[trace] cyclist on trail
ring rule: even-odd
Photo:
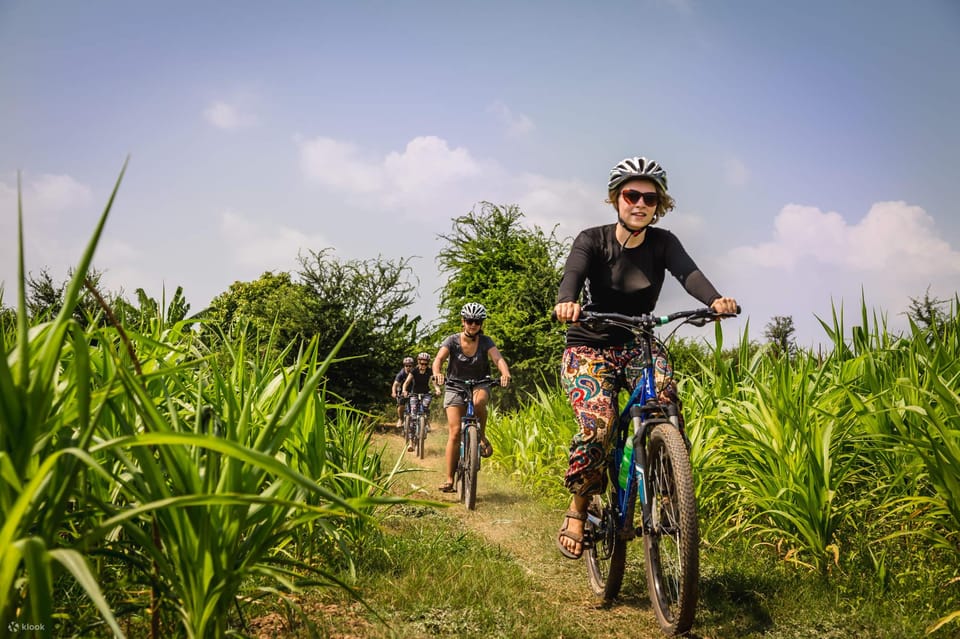
[[[424,413],[428,412],[431,401],[431,382],[438,396],[441,390],[432,377],[432,372],[429,367],[431,358],[427,352],[420,352],[417,357],[417,366],[410,371],[407,375],[402,387],[402,396],[407,400],[411,394],[421,395]],[[412,453],[415,448],[411,440],[407,450]]]
[[[577,236],[568,256],[559,288],[555,313],[559,321],[576,322],[582,310],[637,315],[653,312],[668,270],[694,298],[720,313],[736,313],[737,301],[720,295],[670,231],[651,226],[675,207],[675,201],[667,192],[666,171],[657,163],[642,157],[630,157],[620,162],[610,171],[607,200],[617,212],[617,222],[586,229]],[[569,449],[569,466],[563,481],[573,497],[558,534],[557,545],[563,556],[576,560],[582,555],[584,522],[591,496],[604,492],[607,479],[606,464],[616,431],[615,375],[617,367],[641,354],[641,348],[630,331],[614,328],[595,331],[576,324],[569,326],[562,361],[561,379],[579,426]],[[653,352],[657,381],[663,400],[677,401],[675,383],[665,356],[658,349]]]
[[[401,391],[404,382],[414,367],[414,362],[413,358],[408,356],[403,359],[403,366],[394,379],[392,386],[391,395],[397,402],[397,413],[398,417],[397,424],[397,429],[403,429],[403,418],[407,403],[404,398]]]
[[[486,308],[480,303],[471,302],[464,305],[461,310],[462,331],[449,336],[441,345],[432,365],[434,381],[439,385],[444,385],[445,379],[442,369],[443,362],[449,358],[447,377],[464,380],[478,380],[489,376],[489,361],[493,361],[500,373],[500,386],[507,387],[511,377],[508,365],[491,338],[483,334],[482,325],[487,316]],[[446,482],[439,487],[440,492],[455,492],[453,479],[458,457],[461,420],[466,412],[466,404],[457,389],[447,386],[444,395],[444,406],[448,423],[448,439],[446,447]],[[488,386],[481,385],[474,388],[474,409],[480,425],[480,450],[482,458],[493,455],[493,449],[485,434],[489,390]]]

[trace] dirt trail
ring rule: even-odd
[[[556,551],[555,536],[562,519],[563,510],[545,503],[487,463],[481,469],[476,511],[470,511],[460,504],[456,493],[446,494],[437,490],[444,478],[443,449],[447,435],[435,425],[428,439],[425,459],[419,460],[414,453],[405,453],[404,462],[408,468],[422,468],[424,472],[411,472],[401,476],[402,487],[434,500],[454,504],[448,511],[460,519],[464,525],[488,541],[505,549],[545,592],[556,593],[551,605],[564,606],[577,613],[582,619],[583,636],[654,638],[663,637],[650,609],[642,570],[631,572],[629,566],[636,563],[642,550],[640,544],[632,544],[628,551],[628,571],[621,596],[609,607],[604,607],[588,585],[585,562],[565,559]],[[374,436],[392,451],[401,452],[403,441],[394,428]]]

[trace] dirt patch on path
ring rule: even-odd
[[[491,544],[500,546],[518,563],[543,592],[554,593],[550,605],[565,607],[579,618],[584,637],[601,636],[610,638],[629,637],[636,639],[662,637],[648,601],[640,556],[642,549],[638,542],[628,547],[628,569],[621,595],[612,605],[604,606],[588,586],[585,562],[565,559],[557,551],[555,540],[565,507],[549,504],[512,480],[496,466],[496,457],[484,461],[478,480],[479,485],[476,510],[470,512],[460,503],[456,493],[441,493],[438,488],[445,478],[444,451],[446,440],[445,426],[435,426],[428,437],[425,458],[421,460],[413,453],[404,453],[403,465],[413,471],[400,476],[399,485],[400,490],[453,505],[447,512],[456,517],[469,529]],[[403,440],[395,428],[387,428],[375,435],[376,442],[384,444],[391,453],[402,454]]]

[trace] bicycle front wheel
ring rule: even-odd
[[[423,459],[425,455],[426,423],[426,415],[420,415],[418,419],[417,430],[417,434],[416,451],[418,458]]]
[[[584,553],[591,588],[595,594],[607,600],[613,599],[619,593],[622,583],[626,561],[626,548],[627,542],[619,533],[616,488],[611,484],[603,495],[594,495],[588,509],[588,517],[584,530]]]
[[[475,510],[476,506],[477,490],[477,480],[480,461],[479,454],[479,435],[478,428],[471,427],[466,429],[463,435],[466,438],[464,444],[465,459],[464,476],[464,501],[468,510]]]
[[[671,424],[663,423],[653,427],[648,444],[647,467],[651,513],[650,530],[644,530],[644,543],[649,594],[658,622],[665,633],[675,636],[687,632],[693,624],[698,595],[699,549],[698,519],[691,465],[683,437],[677,428]]]

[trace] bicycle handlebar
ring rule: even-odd
[[[742,309],[738,304],[735,313],[719,313],[708,307],[698,309],[676,312],[663,316],[651,314],[644,314],[637,316],[630,316],[626,314],[585,311],[581,311],[579,318],[576,322],[563,322],[566,323],[603,324],[610,324],[632,329],[650,330],[681,319],[685,322],[698,326],[702,326],[708,321],[715,321],[727,317],[733,317],[739,314]],[[552,319],[557,320],[555,310],[552,314]]]
[[[450,377],[445,377],[445,383],[452,383],[455,385],[461,385],[470,388],[485,384],[490,384],[495,385],[499,382],[499,378],[496,378],[489,376],[483,378],[474,380],[467,380]]]

